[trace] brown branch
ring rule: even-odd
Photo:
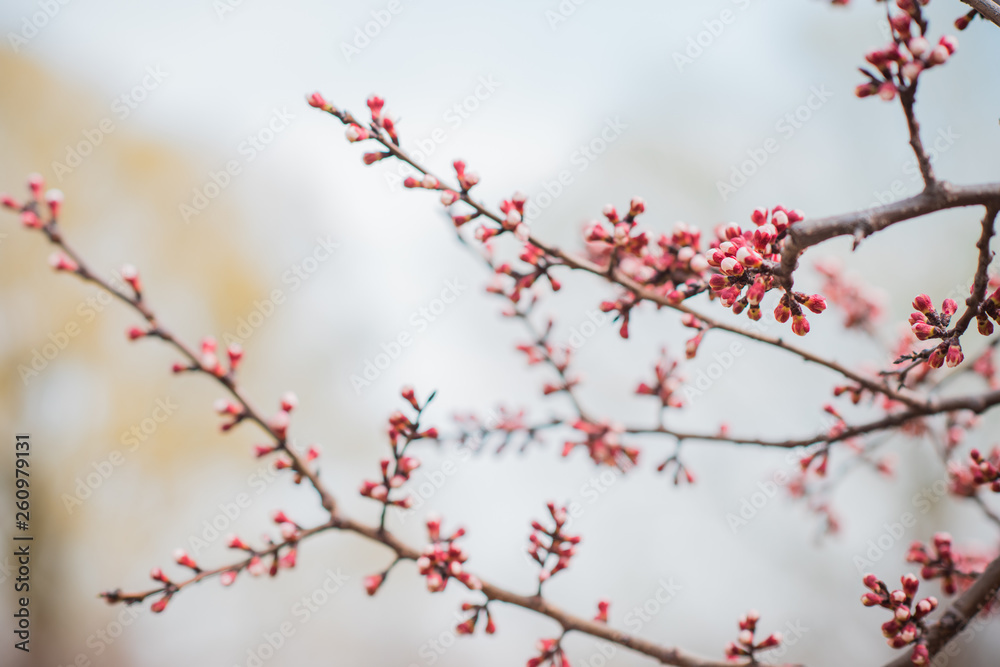
[[[806,220],[791,226],[782,253],[781,265],[778,271],[783,280],[789,281],[797,266],[799,256],[808,248],[839,236],[849,235],[855,237],[855,245],[866,237],[897,223],[946,209],[978,205],[987,206],[1000,204],[1000,182],[970,186],[957,186],[942,181],[932,190],[926,190],[912,197],[885,205],[860,211],[812,220]]]
[[[1000,5],[990,0],[962,0],[962,2],[972,7],[979,12],[982,17],[992,22],[1000,27]]]
[[[920,134],[920,127],[915,115],[914,108],[917,85],[917,80],[910,85],[900,89],[900,100],[906,118],[910,145],[916,157],[924,184],[926,190],[932,190],[937,184],[930,159],[923,146]]]
[[[928,629],[927,640],[927,648],[932,659],[948,645],[991,600],[995,598],[1000,588],[1000,556],[989,564],[983,574],[979,576],[968,590],[964,593],[946,610],[941,618]],[[907,667],[912,665],[908,648],[899,656],[885,665],[885,667]]]
[[[48,240],[68,255],[77,265],[76,270],[68,271],[108,292],[138,312],[152,327],[149,334],[165,341],[181,353],[191,364],[190,371],[204,373],[222,384],[247,412],[243,418],[257,424],[291,460],[293,469],[308,479],[319,494],[324,507],[330,512],[330,520],[326,523],[299,532],[294,540],[283,542],[257,553],[261,555],[275,554],[280,549],[331,529],[349,531],[386,545],[396,554],[397,560],[416,560],[420,554],[380,526],[370,526],[342,516],[337,511],[334,498],[302,458],[286,444],[286,440],[272,429],[238,388],[231,372],[220,377],[202,364],[200,358],[186,345],[163,328],[140,294],[131,296],[119,290],[88,268],[80,256],[66,244],[54,219],[41,228]],[[552,605],[539,596],[525,596],[510,592],[484,581],[482,591],[488,598],[537,612],[558,622],[565,631],[577,631],[610,641],[656,659],[662,663],[682,667],[732,667],[735,663],[700,658],[677,648],[663,646],[613,629],[605,625],[574,616]],[[229,571],[245,568],[251,562],[248,558],[223,567],[198,571],[189,579],[138,593],[123,593],[119,590],[107,592],[102,596],[111,603],[138,603],[157,593],[172,595],[184,588]],[[736,667],[744,667],[746,663],[736,663]],[[37,207],[37,202],[32,202],[28,207]]]
[[[681,667],[737,667],[746,664],[700,658],[677,648],[662,646],[641,638],[616,630],[610,626],[574,616],[551,604],[539,596],[526,596],[512,593],[483,581],[482,591],[486,598],[530,610],[555,620],[565,632],[576,631],[617,644],[656,659],[661,663]],[[399,559],[414,560],[420,557],[419,553],[388,532],[380,532],[369,526],[347,519],[338,519],[338,528],[356,533],[374,541],[381,542],[392,550]]]
[[[812,437],[779,441],[755,439],[677,431],[663,427],[626,429],[626,432],[636,434],[665,434],[681,440],[694,440],[782,448],[794,448],[803,447],[818,443],[832,443],[901,426],[914,420],[943,413],[965,410],[980,414],[1000,403],[1000,389],[986,394],[979,394],[936,400],[921,408],[903,411],[863,424],[850,427],[832,436],[827,433],[819,433]]]
[[[786,342],[782,338],[768,336],[730,325],[701,314],[683,303],[677,304],[641,285],[620,270],[610,271],[587,260],[570,254],[529,235],[528,241],[570,268],[591,273],[630,291],[639,299],[695,316],[711,328],[722,330],[782,349],[798,356],[805,360],[828,368],[859,384],[870,391],[882,394],[913,409],[927,407],[920,400],[906,393],[892,389],[885,383],[874,381],[850,370],[835,361],[829,360]],[[376,140],[396,158],[416,169],[419,173],[432,176],[440,183],[446,182],[413,159],[393,141],[385,136],[381,128],[371,123],[371,139]],[[503,220],[499,215],[472,199],[469,193],[459,188],[448,188],[459,194],[461,200],[475,209],[477,213],[503,226]],[[365,126],[350,113],[331,106],[325,110],[346,125]],[[961,196],[974,200],[952,206],[982,203],[983,195],[976,191]],[[982,187],[992,196],[1000,202],[1000,184]],[[912,213],[900,219],[913,218],[943,207],[938,206],[918,213]],[[789,227],[793,233],[804,222]],[[948,191],[948,187],[942,184],[942,189]]]
[[[967,308],[961,317],[956,323],[949,336],[961,336],[979,313],[985,299],[989,281],[988,270],[994,256],[990,249],[990,244],[995,231],[995,223],[1000,207],[996,202],[988,205],[982,224],[982,230],[977,245],[979,252],[977,269],[974,278],[971,293],[966,302]]]

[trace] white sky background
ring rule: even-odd
[[[19,52],[111,104],[157,66],[169,75],[120,126],[191,156],[190,188],[202,186],[277,109],[292,113],[293,122],[219,196],[238,205],[245,231],[237,250],[259,258],[262,283],[281,287],[283,271],[310,252],[317,235],[331,235],[342,247],[253,342],[291,387],[303,373],[324,395],[303,398],[302,433],[322,434],[334,460],[337,420],[349,420],[354,443],[328,474],[353,512],[369,517],[371,507],[350,498],[358,481],[377,470],[383,424],[403,383],[439,389],[438,424],[454,410],[534,403],[536,419],[567,410],[561,399],[536,400],[545,373],[526,368],[512,346],[524,339],[516,324],[501,320],[497,302],[481,294],[487,276],[451,238],[434,195],[387,188],[388,162],[365,168],[337,122],[305,106],[304,95],[315,90],[361,116],[369,93],[379,93],[398,117],[405,147],[443,127],[447,137],[428,160],[443,175],[459,156],[483,177],[478,194],[490,205],[520,188],[534,196],[564,168],[574,181],[533,224],[540,236],[576,249],[581,225],[610,201],[623,209],[634,194],[647,198],[646,224],[663,232],[682,219],[708,231],[720,221],[747,222],[753,207],[784,203],[817,217],[867,206],[899,180],[908,195],[918,191],[899,105],[853,98],[865,50],[884,44],[884,7],[860,0],[846,10],[810,0],[730,2],[587,2],[554,28],[544,16],[557,2],[466,3],[402,0],[402,11],[349,63],[341,49],[385,2],[244,2],[220,18],[209,1],[157,4],[73,0]],[[753,606],[762,610],[764,632],[798,621],[810,632],[783,658],[815,665],[878,663],[891,656],[877,629],[883,618],[857,603],[862,584],[851,558],[910,507],[909,495],[941,477],[927,444],[895,443],[910,479],[888,483],[865,471],[852,475],[835,498],[845,532],[817,547],[814,518],[781,499],[734,537],[724,518],[783,464],[783,454],[691,443],[686,452],[700,484],[677,490],[652,470],[671,445],[646,443],[642,469],[617,482],[592,505],[581,490],[597,471],[579,453],[554,463],[558,441],[528,455],[467,463],[427,504],[471,530],[467,543],[477,573],[517,590],[529,591],[533,570],[520,557],[531,518],[542,518],[545,499],[577,500],[587,508],[576,527],[585,537],[576,565],[552,584],[553,599],[586,617],[608,596],[614,622],[655,593],[664,577],[678,580],[683,592],[640,631],[643,636],[717,657],[736,633],[736,616]],[[426,596],[411,566],[401,566],[374,601],[360,593],[360,577],[386,565],[386,554],[335,536],[303,547],[301,571],[275,586],[243,580],[226,592],[211,584],[181,595],[162,618],[143,618],[102,664],[170,665],[195,655],[199,664],[246,664],[246,650],[285,619],[289,606],[324,580],[320,553],[355,578],[266,665],[343,664],[431,665],[422,644],[454,626],[452,612],[468,595]],[[934,163],[939,175],[962,184],[1000,179],[998,29],[979,21],[961,35],[954,60],[923,78],[917,108],[927,138],[957,136]],[[711,432],[723,419],[741,433],[792,437],[819,429],[834,377],[756,347],[677,420],[678,426]],[[903,322],[911,296],[922,290],[939,300],[971,275],[978,224],[972,212],[952,212],[873,238],[852,259],[839,241],[810,253],[801,283],[809,285],[809,259],[842,254],[858,275],[885,288],[892,322]],[[653,405],[630,396],[638,380],[649,378],[660,345],[680,353],[685,338],[674,314],[638,311],[627,345],[610,325],[601,329],[578,355],[588,381],[582,394],[593,412],[634,423],[654,419]],[[536,638],[555,634],[554,625],[516,610],[499,611],[497,638],[466,640],[435,658],[436,665],[524,663]],[[471,288],[359,397],[348,381],[429,302],[455,277]],[[941,507],[897,544],[875,570],[888,581],[903,573],[905,545],[948,524],[961,540],[996,543],[966,507]],[[611,290],[583,277],[566,277],[564,291],[544,301],[566,337]],[[851,362],[883,359],[873,345],[839,333],[840,312],[813,317],[808,346]],[[738,192],[723,202],[715,185],[772,136],[781,148]],[[694,61],[679,70],[673,57],[726,9],[736,18]],[[618,139],[582,172],[572,160],[579,146],[599,135],[609,118],[627,126]],[[820,87],[833,94],[791,137],[775,126]],[[444,114],[475,91],[482,76],[501,84],[458,128]],[[218,470],[192,476],[192,506],[181,510],[184,525],[197,525],[205,513],[195,505],[229,493],[195,486],[215,479]],[[0,8],[1,32],[16,31],[38,3],[7,0]],[[938,0],[929,8],[935,38],[966,8],[962,3]],[[692,377],[732,341],[714,336],[688,368]],[[573,664],[594,664],[587,639],[569,640]],[[651,664],[620,650],[611,665]],[[402,529],[413,544],[423,536],[413,519]],[[150,553],[164,563],[171,538]],[[39,156],[38,170],[61,156]],[[81,132],[100,120],[81,117]],[[91,544],[86,562],[101,560]]]

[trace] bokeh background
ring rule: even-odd
[[[439,394],[428,418],[448,432],[454,412],[526,407],[534,420],[569,413],[563,398],[541,398],[546,371],[527,367],[513,347],[526,336],[483,289],[490,276],[454,239],[433,195],[399,189],[396,165],[363,166],[339,123],[307,107],[303,95],[316,90],[359,114],[374,91],[400,119],[404,145],[428,152],[427,163],[444,173],[458,156],[483,176],[477,194],[491,204],[521,188],[536,199],[566,169],[572,181],[531,221],[538,236],[571,248],[603,205],[645,196],[649,228],[665,232],[681,219],[707,231],[722,221],[746,222],[753,207],[783,203],[820,217],[914,194],[919,187],[898,105],[853,97],[863,53],[886,41],[884,6],[861,0],[845,10],[812,0],[675,2],[312,2],[190,1],[160,3],[6,0],[0,8],[0,189],[20,195],[26,173],[37,170],[66,194],[64,229],[77,248],[107,275],[127,261],[140,267],[149,298],[167,324],[187,340],[239,334],[247,350],[242,381],[267,411],[288,388],[300,396],[293,437],[325,446],[322,473],[352,515],[375,520],[377,508],[355,494],[384,452],[384,422],[405,383]],[[171,376],[172,352],[155,342],[126,343],[124,332],[135,316],[46,265],[49,248],[8,214],[0,227],[0,418],[5,438],[32,433],[33,544],[31,653],[15,652],[7,629],[0,650],[3,665],[254,665],[269,637],[288,621],[294,631],[261,665],[373,664],[417,667],[525,663],[537,638],[556,635],[556,624],[517,609],[497,608],[498,635],[454,641],[455,610],[471,596],[456,588],[430,597],[410,564],[401,565],[375,598],[365,596],[360,579],[388,565],[389,554],[350,536],[330,534],[303,545],[298,568],[271,581],[242,578],[230,590],[209,582],[176,597],[165,614],[128,616],[96,599],[99,590],[144,588],[151,566],[169,567],[172,549],[185,546],[207,564],[226,562],[224,540],[204,531],[243,493],[251,502],[225,529],[255,540],[278,507],[307,524],[321,519],[312,491],[268,475],[248,453],[256,437],[250,427],[222,436],[211,404],[220,392],[201,378]],[[816,665],[879,664],[892,656],[877,628],[882,616],[860,606],[859,556],[907,511],[919,519],[871,568],[888,581],[902,575],[907,544],[946,527],[963,543],[995,549],[997,533],[974,508],[944,497],[921,513],[912,497],[945,478],[931,438],[885,442],[898,461],[895,480],[835,457],[834,470],[851,469],[830,493],[843,530],[827,539],[816,516],[781,492],[737,531],[726,521],[774,472],[795,470],[782,452],[690,442],[684,455],[700,482],[678,489],[654,467],[673,450],[670,441],[643,441],[642,465],[625,476],[601,476],[582,452],[560,459],[562,433],[541,447],[467,459],[452,449],[425,449],[418,481],[435,487],[420,509],[393,524],[412,544],[423,543],[422,519],[431,508],[470,531],[466,541],[474,571],[518,591],[530,592],[536,571],[523,555],[530,519],[542,518],[546,499],[579,503],[583,511],[572,527],[585,538],[573,568],[550,583],[551,600],[589,616],[600,597],[612,599],[612,622],[651,639],[715,657],[736,634],[736,616],[757,606],[765,629],[802,637],[779,659]],[[800,282],[817,287],[811,260],[839,256],[858,280],[879,287],[886,303],[880,343],[841,330],[838,310],[814,318],[806,346],[850,364],[884,364],[914,293],[959,297],[974,267],[977,213],[954,210],[892,229],[850,253],[846,241],[810,251]],[[954,60],[923,78],[917,109],[940,176],[965,184],[1000,179],[996,27],[979,21],[963,34]],[[676,426],[711,431],[726,421],[735,432],[783,437],[815,432],[836,377],[770,350],[752,347],[696,401],[670,417]],[[600,327],[577,354],[590,411],[632,423],[654,421],[654,405],[631,394],[664,345],[679,354],[686,336],[673,314],[644,309],[634,315],[631,341],[621,341],[613,324]],[[557,320],[556,338],[568,338],[613,289],[576,276],[542,304]],[[770,137],[781,147],[736,192],[721,197],[718,185]],[[415,340],[361,392],[350,380],[403,331]],[[995,622],[950,664],[993,665],[1000,643]],[[468,286],[426,329],[410,318],[439,295],[449,280]],[[241,171],[196,214],[183,211],[231,159]],[[80,329],[35,376],[19,371],[72,324]],[[597,643],[574,635],[565,643],[575,664],[606,665]],[[940,0],[929,7],[934,36],[947,30],[966,5]],[[733,341],[713,335],[685,371],[692,379]],[[12,612],[11,560],[1,555],[0,616]],[[797,127],[784,120],[821,88],[826,98]],[[348,578],[306,616],[301,602],[335,579]],[[995,442],[997,420],[988,417],[969,443],[984,447]],[[0,491],[10,508],[12,447],[6,445]],[[647,665],[649,660],[618,649],[606,664]],[[579,151],[602,134],[612,139],[592,161]],[[125,460],[91,489],[92,482],[116,449]],[[450,459],[459,471],[435,486],[431,475]],[[672,581],[680,589],[667,604],[649,604]],[[12,510],[0,513],[5,545],[13,528]],[[310,262],[319,244],[337,245],[324,261]],[[865,408],[847,408],[848,419],[864,419]],[[270,141],[250,150],[250,136]]]

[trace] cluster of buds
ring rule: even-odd
[[[930,368],[939,368],[946,363],[948,367],[958,366],[964,359],[960,341],[948,327],[951,320],[957,309],[957,303],[951,299],[944,299],[940,313],[935,309],[929,295],[919,294],[912,303],[915,312],[911,313],[909,320],[914,335],[921,341],[932,339],[944,339],[930,354],[926,362]]]
[[[645,211],[645,202],[637,196],[631,201],[627,214],[621,218],[613,205],[607,205],[602,212],[611,227],[610,231],[603,223],[595,222],[586,227],[584,234],[589,260],[601,265],[607,265],[609,271],[617,270],[652,289],[675,305],[703,290],[705,274],[709,267],[705,255],[700,252],[701,232],[682,222],[677,223],[671,235],[661,234],[654,244],[647,233],[636,229],[636,217]]]
[[[926,665],[929,661],[929,654],[922,640],[924,629],[922,620],[938,606],[938,600],[932,596],[915,603],[915,596],[919,586],[919,580],[912,573],[901,577],[902,588],[890,592],[885,583],[872,574],[868,574],[863,579],[863,584],[870,590],[861,596],[862,604],[867,607],[879,606],[893,611],[893,618],[882,625],[882,631],[890,647],[899,649],[915,643],[911,659],[914,665]]]
[[[876,320],[882,315],[883,307],[881,295],[863,287],[843,275],[842,267],[833,260],[815,263],[815,268],[825,278],[821,291],[831,303],[835,304],[845,313],[844,328],[849,329],[858,329],[873,333]]]
[[[780,260],[780,243],[790,226],[804,218],[800,211],[787,209],[779,205],[770,210],[762,208],[756,209],[750,218],[757,228],[744,230],[734,222],[716,229],[717,240],[706,254],[708,263],[720,271],[709,277],[708,286],[724,306],[739,314],[746,310],[749,318],[756,321],[762,318],[760,305],[768,291],[777,287],[773,274],[774,263]],[[798,335],[806,335],[810,327],[802,308],[818,314],[826,309],[824,296],[785,292],[774,312],[775,319],[782,324],[792,318],[792,331]]]
[[[360,489],[360,495],[374,499],[386,506],[396,506],[408,510],[413,504],[412,497],[391,498],[392,490],[401,488],[410,478],[411,473],[420,466],[419,460],[414,457],[406,455],[405,451],[409,444],[418,439],[429,438],[436,439],[438,435],[437,428],[431,428],[421,431],[419,422],[422,412],[434,397],[434,392],[430,395],[423,405],[420,404],[412,387],[404,387],[401,391],[401,395],[417,413],[413,421],[401,412],[397,411],[390,415],[388,433],[393,457],[380,460],[381,481],[364,480]]]
[[[397,506],[404,509],[412,507],[413,502],[412,497],[390,498],[391,490],[402,487],[409,479],[412,472],[419,467],[420,463],[416,458],[404,455],[394,461],[387,458],[380,460],[382,480],[378,482],[366,479],[361,485],[360,492],[362,496],[371,498],[385,505]]]
[[[545,251],[531,243],[526,243],[518,258],[533,268],[528,271],[520,271],[505,262],[496,266],[495,271],[497,277],[508,276],[514,280],[513,288],[509,291],[502,288],[490,287],[488,291],[505,295],[514,304],[520,302],[523,291],[532,287],[540,278],[545,277],[549,282],[553,291],[560,291],[561,283],[551,275],[550,270],[555,265]]]
[[[470,617],[456,626],[456,633],[462,635],[470,635],[474,633],[476,626],[481,615],[484,615],[486,620],[485,633],[491,635],[496,632],[496,627],[491,615],[487,604],[483,604],[463,603],[461,607],[463,612],[471,612]]]
[[[536,643],[537,656],[533,657],[527,661],[527,667],[540,667],[549,663],[553,667],[570,667],[570,663],[566,655],[561,646],[561,639],[541,639]]]
[[[975,496],[980,487],[986,486],[996,493],[1000,493],[1000,447],[994,447],[988,456],[984,457],[978,449],[973,449],[970,453],[971,462],[964,465],[954,462],[948,467],[951,478],[951,492],[956,495],[968,497]]]
[[[869,81],[856,87],[856,95],[862,98],[875,95],[886,101],[892,101],[901,88],[912,88],[923,71],[945,63],[957,49],[957,40],[951,35],[942,36],[937,45],[932,45],[925,36],[926,23],[922,17],[920,5],[927,3],[910,0],[897,0],[896,4],[902,11],[891,16],[889,22],[892,30],[893,42],[884,48],[874,50],[866,54],[865,58],[875,71],[862,67],[861,72],[868,77]]]
[[[470,201],[467,196],[472,187],[479,182],[478,174],[467,170],[465,161],[455,160],[453,165],[459,185],[460,192],[445,188],[438,187],[443,191],[440,198],[442,205],[449,209],[455,203],[461,200]],[[460,227],[483,214],[475,207],[470,213],[458,214],[449,212],[456,228]],[[523,215],[523,206],[526,198],[523,194],[517,193],[514,198],[520,201],[520,209],[513,207],[517,215],[504,211],[511,225],[511,229],[516,229],[520,219]],[[476,232],[478,238],[485,240],[499,233],[503,229],[493,229],[488,232],[480,230]],[[526,239],[527,235],[527,227],[524,227],[520,234]],[[512,221],[516,216],[517,222]]]
[[[406,443],[421,439],[437,439],[439,435],[438,430],[434,427],[421,430],[419,424],[419,415],[433,399],[436,392],[429,396],[422,406],[417,401],[414,390],[406,386],[401,392],[401,396],[411,404],[417,412],[417,419],[413,421],[400,411],[393,412],[389,418],[389,426],[387,432],[391,444],[394,450],[401,439]]]
[[[221,398],[214,403],[214,408],[217,413],[222,416],[229,417],[229,421],[223,422],[220,427],[223,432],[228,431],[241,422],[246,416],[246,412],[243,406],[239,403]]]
[[[656,379],[654,384],[650,385],[644,382],[640,383],[636,390],[636,394],[654,396],[658,397],[663,408],[683,408],[683,401],[680,396],[676,395],[683,383],[684,379],[677,371],[679,362],[668,357],[665,347],[661,351],[661,357],[654,368]]]
[[[578,419],[572,424],[573,428],[583,433],[585,438],[582,442],[566,441],[563,448],[562,455],[567,456],[576,448],[581,446],[586,448],[591,458],[596,464],[616,467],[624,471],[629,469],[638,463],[639,449],[623,445],[620,441],[621,434],[624,430],[622,426],[605,421],[595,423],[582,419]]]
[[[635,294],[631,292],[627,292],[614,301],[605,301],[600,304],[600,310],[605,313],[618,312],[613,321],[621,321],[619,333],[622,338],[628,339],[629,335],[629,327],[631,310],[637,303],[637,298]]]
[[[228,548],[246,552],[250,557],[245,563],[227,570],[220,575],[220,583],[224,586],[229,586],[234,583],[240,571],[245,568],[251,576],[258,577],[266,574],[272,577],[276,576],[281,568],[291,568],[295,566],[297,559],[297,544],[300,537],[301,527],[290,520],[281,510],[273,513],[272,518],[279,526],[284,541],[282,545],[288,545],[288,549],[283,555],[279,555],[278,550],[273,553],[270,565],[265,564],[259,552],[254,549],[238,536],[230,535],[227,539]],[[263,540],[272,547],[276,544],[269,536],[265,535]]]
[[[287,430],[290,425],[290,413],[298,406],[298,400],[295,394],[291,392],[286,392],[280,399],[280,410],[268,420],[267,425],[270,430],[275,434],[279,441],[284,441],[287,435]]]
[[[568,520],[567,512],[565,507],[558,507],[552,502],[548,502],[547,506],[555,527],[547,530],[539,521],[532,521],[531,525],[533,530],[529,538],[531,545],[528,550],[528,554],[542,567],[539,576],[539,584],[545,582],[555,574],[567,567],[572,557],[576,552],[576,546],[581,540],[581,536],[569,536],[562,531]]]
[[[726,657],[733,660],[748,656],[752,664],[756,664],[756,654],[761,651],[774,648],[780,645],[783,639],[781,633],[776,632],[759,641],[754,640],[760,615],[757,610],[751,610],[739,619],[739,626],[740,632],[736,642],[731,642],[726,646],[725,653]]]
[[[972,367],[974,372],[986,380],[991,390],[1000,389],[1000,374],[997,373],[997,367],[994,358],[994,352],[992,347],[988,347],[975,361]]]
[[[985,336],[992,335],[994,328],[990,318],[1000,324],[1000,279],[994,277],[990,280],[989,287],[995,289],[984,301],[977,315],[977,327],[980,333]]]
[[[961,584],[970,581],[976,577],[979,573],[965,571],[962,567],[965,559],[960,555],[954,552],[952,548],[952,537],[947,533],[938,533],[933,536],[930,550],[918,541],[912,543],[906,557],[907,562],[918,563],[922,566],[920,575],[924,580],[941,579],[942,592],[946,595],[953,595],[961,588]]]
[[[6,194],[0,194],[0,206],[19,213],[22,224],[26,227],[32,229],[39,229],[48,225],[54,225],[57,220],[63,200],[63,192],[57,189],[51,189],[46,192],[44,197],[50,216],[48,222],[43,222],[38,213],[44,187],[44,179],[40,174],[32,173],[27,177],[27,184],[31,199],[23,203]],[[70,268],[56,267],[60,270],[76,271],[76,267]]]
[[[686,358],[690,360],[695,358],[706,331],[710,328],[707,325],[691,313],[685,313],[681,319],[682,326],[693,329],[697,332],[693,337],[685,341],[685,352]]]
[[[588,243],[601,243],[610,245],[613,249],[610,255],[616,259],[619,253],[639,257],[643,255],[649,243],[649,238],[647,233],[643,231],[633,235],[636,230],[636,217],[645,212],[645,201],[640,197],[634,197],[630,202],[629,209],[624,217],[620,217],[615,207],[609,204],[604,207],[602,213],[612,227],[610,233],[601,223],[596,222],[587,228],[585,238]]]
[[[272,519],[279,527],[282,538],[286,547],[281,555],[275,554],[275,566],[289,569],[295,567],[297,560],[297,545],[301,535],[302,527],[293,521],[281,510],[276,510],[272,515]]]
[[[463,564],[468,558],[464,551],[455,544],[456,540],[465,534],[464,528],[459,528],[447,538],[441,536],[441,518],[433,517],[426,522],[430,544],[426,547],[417,561],[418,572],[425,577],[428,590],[433,593],[444,591],[450,578],[455,578],[471,590],[481,590],[482,584],[478,578],[464,570]]]

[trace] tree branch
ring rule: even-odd
[[[799,256],[808,248],[839,236],[848,235],[855,237],[855,248],[863,239],[896,223],[923,216],[935,212],[956,207],[997,205],[1000,201],[1000,182],[970,186],[958,186],[939,181],[933,190],[926,190],[912,197],[885,205],[860,211],[812,220],[805,220],[790,227],[784,248],[778,273],[786,283],[790,284],[792,274],[797,267]]]
[[[1000,5],[990,0],[962,0],[962,2],[972,7],[978,11],[982,17],[992,22],[1000,28]]]
[[[955,638],[984,607],[994,599],[1000,589],[1000,556],[989,564],[983,574],[978,577],[969,589],[958,598],[944,613],[940,620],[929,628],[927,646],[931,658],[943,650],[948,643]],[[911,651],[906,650],[903,654],[886,664],[885,667],[908,667],[912,665],[910,658]]]

